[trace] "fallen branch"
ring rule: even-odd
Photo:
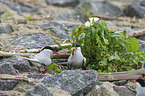
[[[30,53],[15,53],[10,52],[0,51],[0,56],[5,57],[9,57],[15,55],[20,55],[25,57],[29,57]],[[34,55],[34,53],[32,53],[30,54]]]
[[[143,30],[140,30],[128,33],[127,36],[127,38],[135,36],[140,36],[145,34],[145,29],[141,29]]]
[[[122,80],[133,80],[141,78],[144,78],[145,73],[145,69],[138,69],[140,70],[128,71],[123,72],[109,73],[98,73],[99,77],[99,80],[102,81],[109,81]]]
[[[1,74],[0,76],[0,80],[15,80],[22,81],[29,82],[29,79],[23,77],[10,75],[6,74]]]
[[[14,55],[20,55],[24,57],[29,57],[30,54],[33,56],[37,53],[16,53],[12,52],[14,53],[10,52],[0,51],[0,56],[3,57],[10,57]],[[68,58],[70,54],[60,54],[60,56],[53,54],[51,56],[52,60],[53,58],[57,59],[64,58],[62,59],[67,58]]]
[[[96,17],[106,20],[112,20],[125,21],[130,21],[130,18],[118,17],[119,18],[115,17],[110,17],[98,15],[96,15],[92,17]]]

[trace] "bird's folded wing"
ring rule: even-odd
[[[21,57],[24,59],[29,61],[27,62],[29,62],[33,65],[40,67],[42,63],[42,62],[37,59],[34,58],[30,59],[32,58]]]
[[[83,62],[82,66],[85,67],[86,65],[86,58],[84,56],[83,61]]]

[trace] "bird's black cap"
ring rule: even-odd
[[[145,81],[142,79],[139,79],[135,80],[139,83],[141,83],[139,84],[143,87],[145,87]]]
[[[48,46],[46,46],[40,51],[43,51],[45,49],[49,49],[53,51],[55,51],[52,47]]]
[[[73,44],[73,47],[80,47],[80,45],[78,44]]]

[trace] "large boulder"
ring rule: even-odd
[[[6,0],[0,0],[0,2],[1,2],[6,5],[10,7],[12,9],[19,12],[17,13],[21,15],[22,15],[21,12],[35,12],[39,9],[35,6],[27,3],[21,3],[17,4],[19,3],[14,3],[10,1]]]
[[[0,74],[6,74],[17,75],[17,73],[14,68],[11,64],[0,64]]]
[[[58,88],[66,91],[71,92],[69,93],[73,96],[81,96],[79,95],[83,94],[85,95],[94,85],[99,84],[98,77],[98,75],[96,71],[92,70],[68,70],[64,71],[59,74],[50,76],[46,76],[41,82],[44,83],[45,86],[50,87]]]
[[[93,87],[90,91],[91,92],[87,92],[89,93],[85,96],[120,96],[114,91],[113,86],[116,86],[114,84],[107,82],[105,82],[100,85],[97,85]]]
[[[32,91],[28,91],[24,96],[53,96],[52,92],[49,91],[44,85],[40,84],[37,84],[34,86],[35,87],[30,90]]]
[[[15,37],[16,41],[11,44],[13,44],[17,46],[24,46],[24,47],[32,49],[33,48],[39,48],[43,47],[47,45],[52,45],[56,44],[53,39],[50,39],[52,38],[43,34],[31,34],[33,35],[28,35],[16,38]]]
[[[75,9],[79,12],[83,14],[91,14],[96,15],[111,16],[111,17],[114,16],[112,17],[116,16],[120,16],[121,14],[119,13],[121,13],[120,9],[116,6],[112,5],[109,1],[105,0],[106,1],[102,1],[98,0],[100,1],[94,0],[82,0],[81,2]]]
[[[8,25],[10,26],[0,26],[0,34],[5,33],[9,34],[13,32],[14,31],[12,27],[13,26]]]
[[[143,0],[142,1],[134,2],[127,6],[124,11],[125,15],[132,17],[135,17],[133,16],[140,18],[144,18],[145,16],[145,6],[144,8],[145,4],[145,1]]]
[[[80,21],[79,23],[70,22],[66,21],[62,22],[64,21],[50,21],[50,22],[40,25],[36,26],[40,29],[44,29],[42,30],[50,29],[53,33],[54,31],[55,35],[61,39],[63,39],[70,38],[70,34],[74,28],[78,26],[79,25],[81,25]]]
[[[81,15],[81,14],[74,12],[61,12],[57,13],[54,19],[57,20],[71,20],[84,23],[86,22],[86,20],[85,16]]]
[[[23,59],[22,58],[20,55],[15,55],[13,56],[0,61],[2,65],[3,64],[8,64],[12,65],[15,69],[23,72],[30,72],[31,71],[31,67],[28,61]]]
[[[76,7],[74,6],[78,5],[80,0],[46,0],[46,3],[49,4],[59,6],[65,7],[68,6]]]
[[[120,95],[118,96],[136,96],[136,94],[127,88],[123,86],[113,86],[113,88],[116,92],[116,93]]]
[[[17,85],[18,81],[14,80],[0,80],[0,90],[11,90]],[[1,96],[1,95],[0,94],[0,96]]]

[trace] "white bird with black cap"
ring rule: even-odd
[[[69,68],[73,69],[78,68],[84,68],[86,64],[86,58],[82,55],[81,50],[81,46],[80,48],[79,44],[74,44],[72,48],[71,47],[72,53],[69,57],[68,60],[68,64],[67,64]]]
[[[55,52],[53,48],[49,46],[45,46],[41,51],[41,52],[32,57],[29,58],[23,57],[24,59],[28,60],[29,63],[33,65],[37,66],[39,71],[42,72],[40,69],[40,68],[44,68],[43,72],[44,71],[46,71],[46,69],[47,71],[46,66],[49,66],[51,64],[51,60],[50,55],[53,53],[59,55],[56,51]]]
[[[145,96],[145,81],[142,79],[138,79],[134,81],[137,81],[133,83],[136,83],[137,87],[137,92],[136,96]]]

